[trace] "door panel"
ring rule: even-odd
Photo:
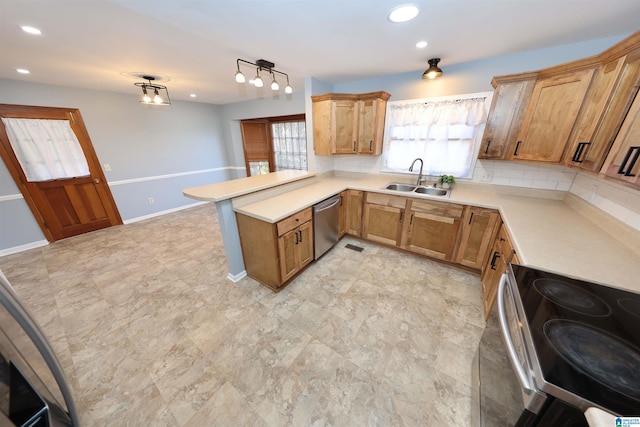
[[[63,179],[39,182],[28,182],[8,140],[4,125],[0,120],[0,154],[47,239],[51,242],[76,235],[123,223],[101,168],[79,110],[73,109],[0,104],[0,117],[12,118],[68,120],[81,146],[89,166],[90,176],[86,177]]]

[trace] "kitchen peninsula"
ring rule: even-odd
[[[459,183],[447,199],[415,194],[410,196],[418,199],[437,200],[441,203],[454,203],[498,210],[512,239],[521,264],[640,293],[640,254],[613,236],[622,227],[632,234],[627,241],[636,241],[640,233],[606,215],[570,193],[558,191],[536,190],[466,183]],[[195,200],[215,201],[226,252],[230,279],[235,282],[245,275],[235,215],[237,213],[271,223],[275,223],[320,201],[348,189],[401,196],[397,191],[380,189],[389,181],[404,181],[393,175],[345,173],[339,172],[317,175],[312,172],[282,171],[275,173],[186,189],[182,193]]]

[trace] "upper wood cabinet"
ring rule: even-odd
[[[640,187],[640,96],[635,95],[635,99],[628,112],[602,169],[606,176],[614,178]]]
[[[316,155],[347,154],[368,154],[381,155],[386,111],[386,103],[391,96],[387,93],[382,91],[365,94],[341,94],[333,93],[312,96],[313,106],[313,121],[314,151]]]
[[[455,262],[475,269],[482,270],[489,250],[493,242],[500,218],[498,211],[484,208],[466,206],[464,212],[460,237],[460,242],[457,251]]]
[[[535,84],[521,130],[511,155],[513,159],[542,161],[543,162],[560,162],[593,75],[593,69],[573,71],[540,79]]]
[[[535,83],[536,74],[523,74],[512,78],[504,77],[497,77],[493,79],[492,84],[495,89],[479,153],[479,159],[502,159],[506,156],[508,147],[515,146]]]
[[[568,165],[595,172],[600,171],[625,118],[638,91],[638,83],[640,79],[640,50],[628,54],[606,63],[599,72],[597,84],[588,96],[584,114],[579,119],[576,129],[567,161]]]

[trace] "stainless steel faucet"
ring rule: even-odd
[[[421,185],[421,182],[425,180],[422,176],[423,172],[423,160],[420,158],[416,158],[412,163],[409,169],[409,171],[413,171],[413,168],[416,162],[416,161],[420,161],[421,166],[420,167],[419,175],[418,176],[416,185]]]

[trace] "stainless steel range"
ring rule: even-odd
[[[478,399],[481,425],[552,426],[587,426],[583,413],[588,407],[597,407],[620,416],[640,416],[640,295],[614,288],[519,265],[512,265],[502,278],[498,292],[497,311],[489,321],[477,354],[480,393]],[[496,365],[504,367],[508,359],[515,375],[496,377]],[[496,350],[496,337],[499,332],[505,343]]]

